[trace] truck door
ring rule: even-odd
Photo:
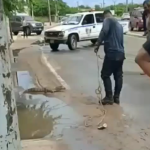
[[[16,16],[16,20],[15,23],[17,32],[18,31],[22,31],[22,18],[20,16]]]
[[[87,16],[86,14],[82,22],[81,32],[80,33],[82,34],[81,37],[82,40],[91,39],[94,35],[96,31],[95,25],[94,16],[93,14],[88,14]]]
[[[102,28],[104,19],[103,13],[95,13],[96,27],[96,32],[94,36],[98,38],[100,32]]]

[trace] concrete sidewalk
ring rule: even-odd
[[[23,140],[21,141],[22,149],[23,150],[68,150],[68,149],[67,145],[64,144],[58,141],[56,142],[48,140],[38,139],[40,140]]]
[[[130,32],[126,33],[126,35],[138,37],[142,38],[146,38],[146,36],[143,36],[144,32],[140,32],[132,31],[128,31]]]

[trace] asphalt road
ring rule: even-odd
[[[49,57],[49,61],[56,70],[59,75],[64,79],[71,89],[76,91],[81,92],[94,96],[95,94],[95,89],[98,84],[97,79],[98,81],[97,72],[97,64],[96,57],[93,51],[93,47],[92,47],[90,42],[82,42],[78,44],[78,50],[74,51],[69,51],[67,45],[61,45],[59,48],[60,52],[51,52],[49,46],[43,46],[43,52]],[[130,116],[141,123],[150,123],[149,115],[150,111],[150,102],[149,98],[150,84],[149,80],[146,76],[140,75],[141,70],[134,62],[135,56],[143,43],[144,43],[145,39],[135,37],[125,36],[125,44],[126,58],[124,66],[124,84],[121,96],[121,105],[126,113]],[[99,52],[102,58],[104,57],[103,48],[102,46]],[[102,60],[100,60],[100,67],[102,64]]]
[[[141,46],[145,40],[144,38],[140,38],[129,36],[125,36],[125,45],[126,59],[124,65],[124,83],[122,92],[121,97],[121,106],[114,105],[109,107],[105,107],[107,111],[106,120],[105,120],[108,125],[108,129],[101,131],[97,131],[97,124],[101,117],[99,116],[100,110],[98,106],[95,91],[98,85],[97,66],[97,60],[90,42],[82,42],[78,43],[78,49],[75,51],[70,51],[66,45],[60,45],[58,52],[52,53],[49,46],[43,46],[43,51],[45,55],[48,59],[48,62],[51,66],[62,79],[67,83],[70,88],[69,92],[67,93],[64,92],[63,96],[58,96],[64,99],[68,102],[73,101],[80,102],[75,104],[75,108],[72,104],[69,109],[73,109],[72,111],[68,110],[65,106],[63,110],[58,109],[59,114],[63,116],[62,119],[65,118],[65,119],[69,118],[65,123],[60,121],[55,128],[62,129],[61,123],[63,126],[63,132],[65,128],[65,133],[62,138],[71,150],[85,149],[89,150],[93,149],[94,150],[110,150],[149,150],[150,144],[149,145],[150,133],[150,121],[149,117],[150,111],[150,106],[149,95],[150,87],[149,78],[143,75],[140,75],[142,72],[140,68],[134,63],[134,58]],[[52,82],[48,82],[53,79],[50,75],[50,72],[46,71],[42,77],[43,71],[42,66],[38,66],[37,62],[35,70],[39,70],[41,73],[41,77],[47,85],[51,85]],[[85,125],[81,124],[81,128],[75,122],[80,118],[85,120],[90,118],[89,124],[93,124],[90,127],[84,128]],[[28,38],[28,40],[38,40],[43,36],[37,36],[33,35]],[[98,52],[103,59],[104,55],[103,50],[103,45]],[[50,106],[51,106],[59,101],[55,99],[53,101],[49,99]],[[101,68],[103,60],[102,58],[99,62],[100,68]],[[23,48],[23,45],[20,40],[23,39],[19,37],[18,40]],[[46,125],[48,130],[50,129],[50,125]],[[32,57],[32,65],[35,64]],[[77,115],[71,112],[75,110]],[[43,122],[41,126],[45,129]],[[72,93],[76,93],[73,96]],[[42,100],[44,98],[39,98]],[[68,96],[67,94],[71,94]]]
[[[116,106],[116,105],[106,108],[108,112],[106,119],[109,127],[106,131],[98,132],[95,128],[98,120],[92,119],[91,123],[95,124],[94,125],[94,129],[90,128],[84,129],[86,134],[82,135],[83,131],[76,129],[67,130],[67,136],[63,137],[68,144],[73,146],[72,149],[92,149],[96,150],[99,149],[106,150],[104,149],[121,150],[134,150],[132,149],[141,150],[148,150],[150,146],[148,140],[150,137],[150,121],[149,117],[150,111],[150,102],[149,97],[150,85],[149,78],[141,74],[141,69],[134,63],[135,56],[141,47],[145,40],[144,38],[140,38],[129,36],[125,36],[125,43],[126,59],[124,65],[124,83],[121,95],[121,106]],[[90,42],[79,42],[77,51],[70,51],[66,45],[60,45],[58,52],[51,52],[50,47],[48,46],[43,46],[43,51],[45,55],[48,59],[48,63],[53,67],[59,76],[67,83],[70,88],[69,92],[75,93],[79,93],[79,95],[86,95],[86,100],[81,96],[64,96],[64,99],[82,102],[77,105],[76,110],[78,113],[82,113],[82,116],[95,116],[100,111],[97,108],[98,104],[95,105],[91,104],[91,99],[96,103],[97,101],[95,91],[98,85],[98,80],[97,59],[93,51],[93,47]],[[102,58],[104,57],[103,48],[104,47],[100,47],[99,53]],[[125,116],[125,122],[117,120]],[[103,60],[103,59],[98,61],[101,68]]]

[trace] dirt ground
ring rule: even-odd
[[[57,140],[57,144],[55,141],[45,140],[26,140],[22,141],[22,149],[25,150],[42,150],[40,149],[45,150],[60,150],[60,146],[61,148],[61,150],[69,150],[67,146],[67,145],[64,144],[58,141]]]
[[[140,150],[149,150],[150,148],[149,140],[150,136],[150,128],[136,128],[136,123],[135,123],[123,113],[123,111],[121,107],[117,105],[109,106],[105,106],[104,108],[106,111],[106,115],[102,123],[107,123],[108,127],[107,129],[103,130],[98,130],[97,128],[103,116],[103,107],[99,105],[96,98],[89,96],[84,95],[82,94],[72,93],[69,91],[65,91],[67,92],[56,94],[54,95],[66,101],[80,113],[84,117],[84,121],[82,125],[80,126],[84,126],[85,133],[86,133],[91,142],[98,142],[102,143],[106,150],[110,149],[113,150],[131,150],[135,149]]]

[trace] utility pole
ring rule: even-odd
[[[128,12],[128,0],[126,0],[126,12]]]
[[[102,8],[103,6],[102,5],[104,4],[100,3],[100,7]]]
[[[0,107],[0,149],[3,150],[21,150],[20,136],[19,132],[18,123],[17,109],[16,104],[15,97],[13,89],[15,89],[13,87],[11,75],[11,67],[9,51],[8,32],[7,33],[8,28],[6,26],[6,17],[4,13],[3,2],[4,1],[0,0],[0,61]]]
[[[79,2],[77,0],[77,4],[78,12],[80,11],[79,6]]]
[[[51,11],[50,0],[48,0],[48,8],[49,20],[50,26],[51,24]]]
[[[103,9],[105,6],[105,1],[103,0]]]
[[[116,0],[112,1],[114,2],[114,11],[116,11]]]
[[[58,11],[58,5],[57,7],[58,3],[57,5],[57,0],[55,0],[55,18],[56,16],[55,20],[57,23]]]
[[[34,10],[33,3],[31,3],[31,10],[32,16],[34,19]]]
[[[28,9],[28,15],[30,15],[30,0],[26,0],[27,5]]]
[[[133,0],[131,1],[132,5],[134,4]]]

